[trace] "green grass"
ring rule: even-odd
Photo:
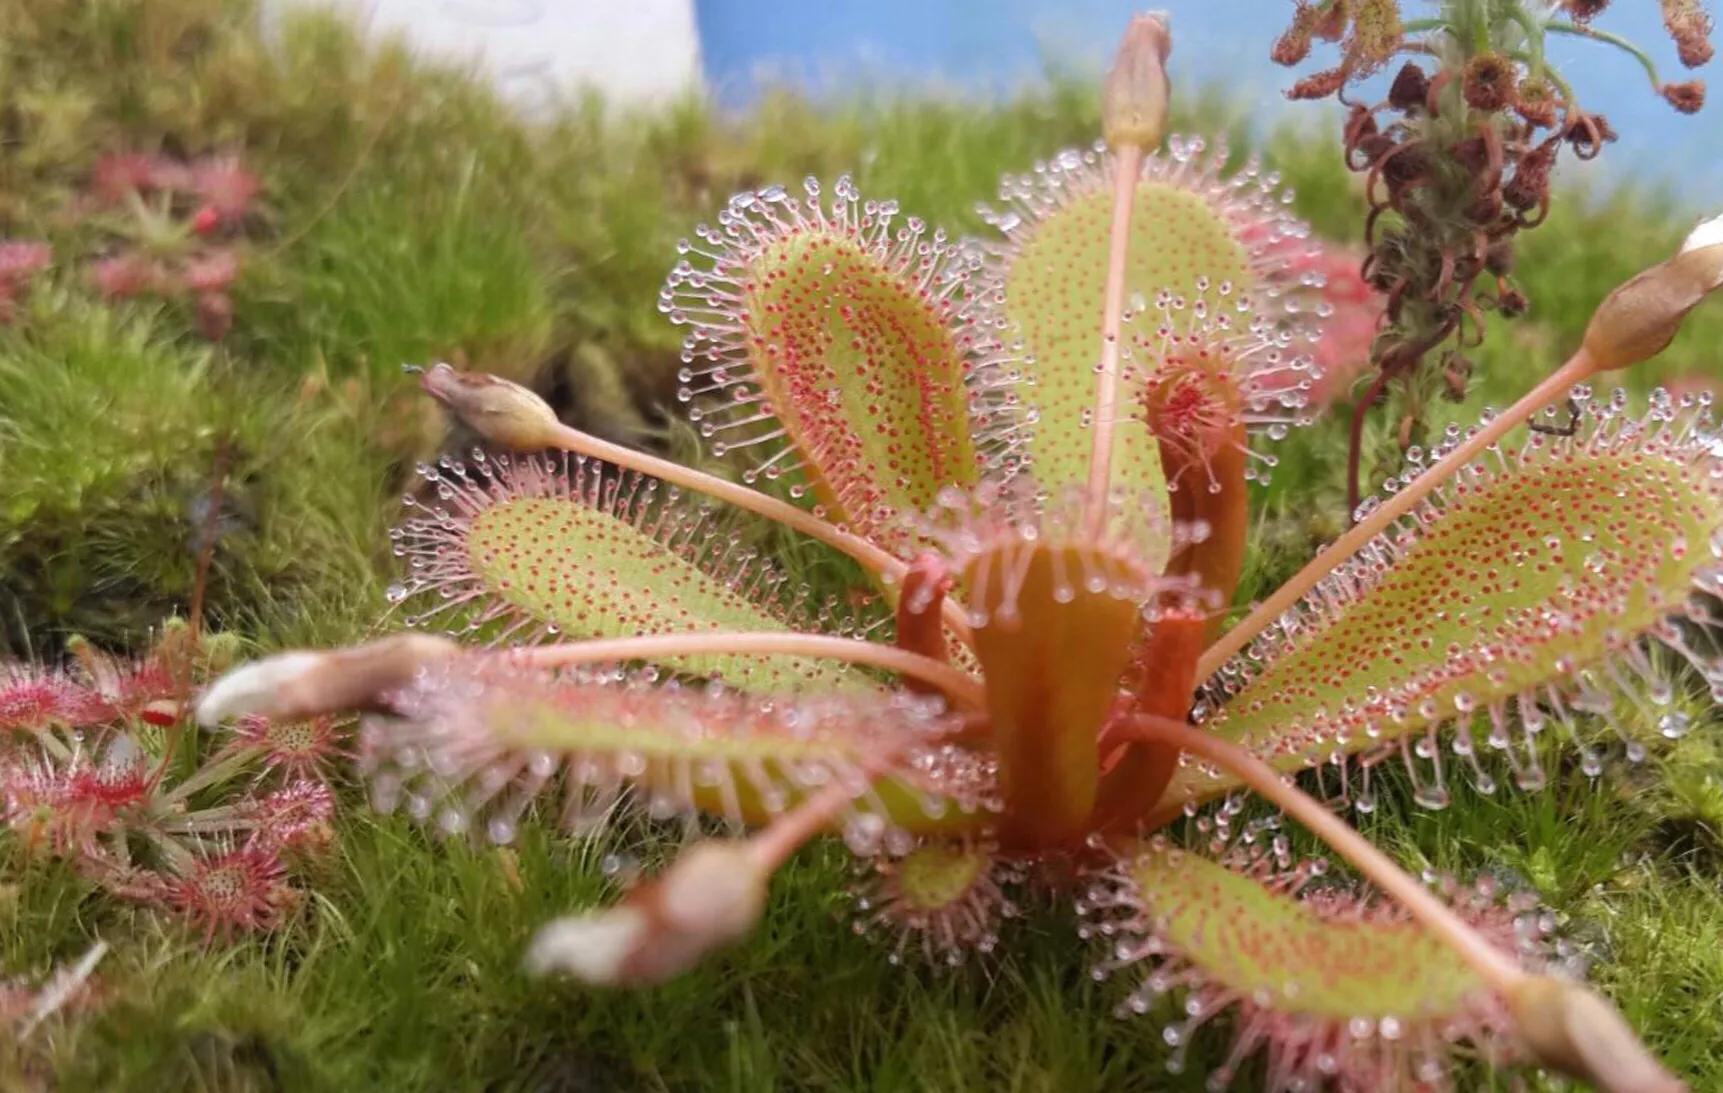
[[[786,95],[730,120],[691,103],[652,117],[617,116],[589,103],[527,128],[459,75],[417,68],[396,50],[360,51],[340,27],[316,19],[290,26],[273,54],[252,38],[239,0],[0,0],[0,236],[51,237],[61,261],[0,344],[0,649],[54,655],[73,632],[133,648],[189,599],[202,511],[226,462],[208,618],[258,648],[349,641],[378,627],[392,566],[384,533],[413,466],[448,440],[398,364],[446,357],[535,382],[570,419],[605,434],[688,452],[673,398],[678,336],[654,307],[676,240],[742,186],[853,169],[861,186],[957,232],[979,229],[972,202],[991,197],[995,179],[1096,131],[1092,93],[1070,80],[994,108],[932,101],[865,102],[819,110]],[[1004,959],[952,973],[890,967],[880,945],[849,930],[846,855],[831,847],[808,851],[777,881],[764,927],[744,945],[662,989],[613,995],[527,980],[517,967],[527,936],[551,916],[614,896],[598,862],[613,850],[658,860],[674,842],[666,833],[620,833],[609,846],[582,847],[530,827],[516,850],[475,850],[366,813],[352,788],[313,904],[279,936],[214,948],[0,842],[0,974],[39,974],[106,938],[102,1004],[14,1049],[9,1064],[65,1089],[595,1089],[1044,1090],[1200,1088],[1201,1058],[1224,1049],[1224,1036],[1205,1035],[1185,1079],[1165,1079],[1158,1028],[1170,1015],[1120,1022],[1109,1015],[1125,988],[1093,982],[1069,912],[1043,906],[1009,934]],[[1406,860],[1452,871],[1511,870],[1534,885],[1596,959],[1594,974],[1661,1054],[1702,1089],[1723,1085],[1723,769],[1714,720],[1665,759],[1594,785],[1569,768],[1542,794],[1491,800],[1464,791],[1445,813],[1417,814],[1394,792],[1366,830]],[[251,242],[228,347],[211,351],[179,309],[94,303],[75,268],[101,241],[76,215],[75,194],[95,155],[116,148],[240,151],[266,181],[268,217]],[[1628,190],[1602,197],[1569,192],[1520,253],[1531,318],[1493,326],[1469,405],[1437,404],[1435,424],[1472,419],[1482,402],[1504,403],[1554,366],[1607,288],[1670,250],[1686,216],[1659,197]],[[1342,422],[1330,421],[1281,444],[1282,466],[1261,500],[1245,597],[1259,594],[1340,525]],[[1277,132],[1262,149],[1298,192],[1297,209],[1330,237],[1356,233],[1360,204],[1326,127]],[[1723,379],[1723,311],[1712,305],[1659,362],[1626,378],[1635,387],[1698,369]],[[849,570],[805,546],[781,551],[797,576],[838,588]],[[1237,115],[1211,98],[1182,124],[1219,132]],[[1467,1080],[1506,1089],[1509,1078],[1477,1072]]]

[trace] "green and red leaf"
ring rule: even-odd
[[[1087,479],[1111,215],[1110,156],[1066,151],[1031,176],[1005,179],[1000,192],[1009,207],[989,213],[989,220],[1006,234],[1007,242],[986,269],[978,299],[1009,343],[1020,343],[1027,420],[1022,454],[1038,480],[1051,487]],[[1296,312],[1279,298],[1296,287],[1291,266],[1307,231],[1272,200],[1273,182],[1248,169],[1223,180],[1217,167],[1225,155],[1207,156],[1200,142],[1175,142],[1171,154],[1146,160],[1136,190],[1127,255],[1126,308],[1147,324],[1165,326],[1178,336],[1235,298],[1249,295],[1277,328],[1297,325]],[[1113,464],[1113,481],[1131,491],[1164,489],[1157,445],[1147,423],[1148,383],[1155,370],[1156,331],[1127,332]],[[1149,310],[1154,301],[1180,301],[1170,311]]]
[[[854,801],[843,831],[854,846],[871,854],[887,831],[964,831],[979,824],[992,791],[988,763],[946,742],[956,729],[933,699],[873,693],[762,696],[721,688],[659,683],[656,675],[590,669],[560,674],[525,669],[503,653],[479,653],[422,675],[390,703],[399,715],[367,723],[365,745],[374,798],[386,809],[399,805],[453,833],[476,825],[500,842],[511,838],[522,811],[539,796],[556,796],[564,825],[576,829],[607,818],[624,792],[636,791],[654,816],[702,813],[747,825],[763,824],[829,784],[851,786]]]
[[[970,428],[970,376],[991,343],[953,300],[972,262],[939,232],[929,234],[918,219],[897,220],[895,202],[861,201],[849,179],[840,177],[827,204],[811,181],[805,203],[777,188],[741,194],[689,250],[706,260],[698,267],[686,259],[672,272],[662,305],[673,320],[689,326],[682,398],[699,402],[694,413],[716,452],[756,448],[761,454],[748,476],[775,476],[799,464],[827,516],[846,522],[859,533],[892,545],[903,537],[896,517],[928,507],[941,487],[973,485],[981,470]]]
[[[1456,726],[1459,755],[1475,758],[1469,723],[1487,712],[1493,720],[1486,748],[1503,752],[1524,782],[1538,782],[1535,747],[1516,747],[1509,734],[1508,703],[1533,713],[1517,730],[1529,734],[1542,724],[1537,702],[1546,696],[1581,695],[1587,708],[1597,705],[1597,691],[1649,667],[1634,643],[1651,634],[1689,651],[1665,621],[1686,611],[1694,588],[1715,581],[1723,516],[1723,459],[1703,422],[1664,403],[1642,419],[1629,418],[1616,404],[1596,410],[1571,438],[1534,433],[1521,450],[1467,468],[1403,524],[1360,553],[1279,625],[1276,635],[1222,672],[1225,702],[1204,725],[1288,771]],[[1226,790],[1231,780],[1190,767],[1176,778],[1164,808]],[[1440,805],[1440,752],[1432,736],[1418,758],[1433,761],[1439,784],[1425,787],[1426,803]]]
[[[438,496],[395,532],[397,552],[409,558],[409,577],[391,590],[391,598],[406,605],[411,625],[444,622],[458,630],[471,630],[493,641],[545,638],[618,638],[646,635],[831,629],[812,616],[830,609],[798,603],[784,591],[782,578],[715,524],[713,515],[645,477],[614,473],[596,461],[499,457],[427,471]],[[840,665],[793,656],[724,655],[667,658],[665,666],[761,691],[808,687],[870,688],[870,678]]]
[[[1087,934],[1107,937],[1114,947],[1104,971],[1129,970],[1143,979],[1122,1010],[1147,1015],[1162,994],[1177,989],[1182,996],[1182,1015],[1163,1028],[1163,1039],[1175,1049],[1169,1067],[1177,1071],[1197,1029],[1223,1011],[1233,1010],[1233,1046],[1222,1064],[1208,1073],[1214,1088],[1229,1082],[1243,1061],[1259,1051],[1267,1055],[1265,1088],[1276,1090],[1330,1088],[1362,1090],[1439,1087],[1448,1054],[1463,1039],[1494,1052],[1512,1027],[1498,999],[1454,951],[1390,903],[1361,898],[1341,888],[1313,886],[1323,871],[1321,863],[1277,868],[1266,855],[1230,854],[1224,863],[1154,840],[1125,854],[1090,895]],[[1490,885],[1469,890],[1447,889],[1449,904],[1482,936],[1523,961],[1542,963],[1542,937],[1523,899],[1499,900]]]

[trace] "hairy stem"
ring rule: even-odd
[[[1511,957],[1480,936],[1432,892],[1320,802],[1301,791],[1282,774],[1237,745],[1177,720],[1139,715],[1127,727],[1143,741],[1171,745],[1221,767],[1311,831],[1377,887],[1404,907],[1421,925],[1452,948],[1495,991],[1505,995],[1528,980],[1531,976]]]
[[[1119,375],[1120,347],[1129,234],[1137,181],[1145,151],[1138,145],[1126,142],[1116,149],[1113,165],[1112,217],[1108,248],[1108,269],[1103,302],[1100,361],[1097,373],[1088,484],[1092,521],[1102,520],[1103,502],[1108,489],[1112,456]]]
[[[1250,614],[1206,650],[1198,663],[1198,679],[1206,679],[1274,622],[1325,577],[1490,446],[1542,408],[1566,395],[1570,388],[1588,378],[1597,368],[1583,348],[1530,392],[1408,485],[1388,498],[1264,600]]]
[[[1635,59],[1645,71],[1654,91],[1662,85],[1654,62],[1646,53],[1629,40],[1618,35],[1590,27],[1566,22],[1553,21],[1545,24],[1544,29],[1548,32],[1592,39],[1615,47]]]
[[[733,482],[587,434],[566,425],[558,425],[553,433],[558,447],[658,478],[674,485],[709,496],[784,525],[845,554],[883,580],[896,586],[908,572],[908,565],[875,544],[822,519],[794,505]],[[948,601],[943,608],[947,626],[967,644],[972,643],[971,631],[960,604]]]
[[[692,634],[654,635],[585,641],[535,647],[511,652],[507,655],[533,668],[551,668],[596,663],[681,656],[784,655],[836,660],[880,668],[932,683],[957,706],[967,709],[984,708],[984,691],[979,681],[954,666],[901,648],[849,638],[793,632],[737,632],[711,631]]]
[[[1375,377],[1367,389],[1359,398],[1352,414],[1349,428],[1346,473],[1348,517],[1352,517],[1361,501],[1361,473],[1363,430],[1368,414],[1382,396],[1388,382],[1393,374],[1385,368],[1379,368]]]

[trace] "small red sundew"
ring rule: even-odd
[[[346,742],[346,727],[334,717],[325,715],[303,720],[282,721],[254,715],[239,718],[233,725],[233,747],[251,749],[257,752],[266,770],[290,781],[310,780],[322,781],[327,779],[330,765],[353,756]]]
[[[360,764],[369,776],[373,805],[385,813],[399,808],[451,835],[476,831],[495,844],[513,841],[522,815],[539,798],[559,805],[559,826],[582,833],[603,829],[629,791],[655,819],[706,813],[740,824],[765,822],[829,783],[853,785],[859,807],[841,820],[846,843],[858,854],[904,845],[905,834],[886,822],[869,774],[884,773],[915,797],[929,816],[995,806],[992,762],[946,741],[959,728],[935,698],[869,692],[764,697],[712,686],[666,682],[660,672],[580,669],[555,677],[517,667],[506,654],[478,654],[427,673],[391,701],[399,716],[368,718],[362,730]]]
[[[160,161],[155,157],[140,153],[125,152],[105,154],[98,158],[92,170],[90,185],[92,193],[104,204],[117,204],[133,193],[143,193],[156,188]]]
[[[201,928],[206,940],[241,932],[275,929],[298,904],[302,894],[289,883],[285,868],[276,851],[265,841],[254,839],[239,847],[195,852],[175,863],[171,871],[137,887],[136,895],[165,905]]]
[[[156,724],[162,724],[166,707],[175,706],[186,697],[190,682],[167,661],[158,656],[151,656],[135,662],[98,653],[81,656],[83,671],[109,708],[100,718],[139,717]]]
[[[98,292],[107,300],[121,300],[158,292],[168,279],[167,271],[160,263],[142,254],[127,252],[98,260],[89,269],[89,279]]]
[[[15,287],[25,282],[35,274],[49,265],[52,260],[52,246],[46,242],[29,240],[0,240],[0,286]]]
[[[109,713],[107,704],[102,696],[63,671],[30,664],[0,664],[0,731],[37,732],[56,726],[76,727],[104,719]]]
[[[1208,1073],[1207,1089],[1229,1088],[1244,1063],[1260,1054],[1265,1062],[1262,1088],[1269,1093],[1306,1093],[1319,1089],[1364,1093],[1393,1089],[1450,1090],[1450,1061],[1461,1049],[1502,1064],[1519,1058],[1514,1023],[1500,999],[1481,987],[1461,997],[1417,979],[1416,967],[1401,969],[1407,980],[1359,981],[1359,1005],[1377,1006],[1397,997],[1406,1011],[1329,1012],[1334,999],[1319,996],[1300,1008],[1303,991],[1283,995],[1280,982],[1266,982],[1254,992],[1213,977],[1187,955],[1173,934],[1173,922],[1200,922],[1199,939],[1227,938],[1243,959],[1224,964],[1236,973],[1250,967],[1266,977],[1276,969],[1298,983],[1341,984],[1381,962],[1384,977],[1395,959],[1413,960],[1421,935],[1408,914],[1393,902],[1328,884],[1322,859],[1293,864],[1282,837],[1264,845],[1259,831],[1229,843],[1225,835],[1215,842],[1216,864],[1261,885],[1259,899],[1302,908],[1301,912],[1258,910],[1247,920],[1245,906],[1226,906],[1220,888],[1210,892],[1201,875],[1193,875],[1189,892],[1168,893],[1166,905],[1144,901],[1132,872],[1146,859],[1194,853],[1173,849],[1161,837],[1100,873],[1078,904],[1082,937],[1106,941],[1110,955],[1095,968],[1096,980],[1124,972],[1141,980],[1116,1011],[1121,1018],[1139,1018],[1161,1009],[1164,996],[1178,996],[1177,1014],[1160,1032],[1171,1052],[1166,1069],[1182,1074],[1187,1053],[1202,1027],[1230,1015],[1231,1045],[1223,1062]],[[1546,939],[1554,923],[1529,892],[1509,892],[1488,875],[1468,888],[1441,877],[1426,878],[1474,932],[1537,972],[1556,970],[1556,948]],[[1414,985],[1449,1000],[1440,1012],[1420,1012],[1406,992]],[[1349,957],[1367,962],[1357,968],[1332,965]],[[1241,916],[1238,922],[1209,921],[1228,912]],[[1301,961],[1318,961],[1318,966],[1292,973]],[[1320,941],[1311,931],[1331,927],[1333,932]]]
[[[332,835],[329,824],[334,814],[334,794],[325,781],[315,778],[302,778],[272,792],[247,800],[240,805],[241,813],[255,825],[254,838],[263,844],[281,850],[317,850],[328,844]]]
[[[110,746],[108,756],[99,762],[78,751],[68,760],[58,760],[45,752],[33,758],[13,758],[0,771],[0,798],[7,824],[27,846],[45,848],[56,854],[80,855],[97,853],[97,840],[121,823],[127,811],[146,803],[149,793],[148,769],[134,748],[123,738]]]
[[[259,177],[242,166],[236,157],[203,159],[190,164],[190,187],[204,202],[195,216],[214,222],[203,234],[213,231],[215,226],[233,224],[245,217],[263,186]]]
[[[180,274],[181,280],[186,288],[196,293],[220,292],[230,288],[238,273],[239,267],[238,257],[232,250],[220,249],[197,254],[187,259]]]

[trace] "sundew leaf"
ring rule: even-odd
[[[961,964],[973,953],[988,954],[997,948],[1002,922],[1020,915],[1020,907],[1008,893],[1025,880],[1026,870],[1020,863],[999,856],[998,847],[986,837],[967,836],[924,840],[905,853],[887,852],[874,857],[872,876],[857,889],[857,930],[879,936],[892,948],[887,959],[899,964],[909,952],[929,963]]]
[[[753,448],[762,453],[747,477],[776,476],[800,464],[827,516],[844,520],[860,533],[890,544],[902,537],[895,516],[928,507],[942,486],[969,486],[981,471],[969,423],[968,379],[986,346],[952,300],[973,261],[914,217],[898,222],[896,202],[862,202],[848,178],[839,178],[829,204],[821,202],[819,185],[809,180],[806,201],[796,201],[780,188],[740,194],[688,250],[704,262],[683,261],[672,271],[662,305],[674,321],[689,325],[682,398],[699,402],[692,412],[717,453]]]
[[[1141,969],[1142,984],[1122,1009],[1147,1014],[1155,998],[1174,986],[1184,989],[1183,1016],[1162,1030],[1176,1071],[1197,1028],[1227,1009],[1235,1009],[1233,1049],[1210,1077],[1217,1087],[1232,1078],[1241,1061],[1258,1050],[1267,1054],[1267,1089],[1419,1089],[1442,1078],[1446,1056],[1461,1039],[1485,1042],[1511,1028],[1496,998],[1455,952],[1389,902],[1364,899],[1336,887],[1312,888],[1319,864],[1277,872],[1264,858],[1218,861],[1154,841],[1126,854],[1091,894],[1087,909],[1098,921],[1087,932],[1109,938],[1114,948],[1104,970]],[[1450,887],[1447,901],[1479,934],[1521,959],[1542,962],[1541,937],[1522,899],[1498,900],[1491,885],[1465,891]]]
[[[1643,419],[1626,416],[1619,401],[1595,410],[1571,438],[1534,433],[1519,451],[1473,465],[1340,570],[1218,681],[1228,698],[1204,724],[1286,771],[1422,736],[1408,755],[1422,803],[1437,808],[1447,800],[1437,730],[1454,726],[1453,751],[1474,768],[1481,789],[1493,788],[1494,778],[1477,765],[1478,753],[1501,752],[1522,786],[1535,787],[1543,778],[1532,739],[1547,719],[1541,702],[1559,716],[1569,707],[1602,712],[1613,704],[1605,691],[1624,688],[1669,735],[1678,735],[1685,719],[1657,706],[1670,702],[1670,688],[1654,678],[1638,639],[1652,635],[1683,655],[1695,657],[1669,619],[1687,610],[1693,588],[1715,586],[1723,513],[1723,458],[1704,418],[1659,401]],[[1192,767],[1175,778],[1168,806],[1228,788],[1230,779]],[[1491,718],[1487,741],[1474,742],[1470,723],[1484,713]]]
[[[980,307],[994,319],[1008,343],[1021,342],[1024,402],[1032,411],[1020,452],[1040,482],[1051,487],[1087,479],[1111,213],[1111,157],[1098,153],[1065,152],[1027,177],[1007,177],[1000,189],[1008,208],[987,216],[1009,239],[984,273]],[[1207,156],[1201,142],[1175,143],[1169,155],[1147,159],[1137,186],[1127,256],[1126,306],[1143,322],[1178,327],[1198,321],[1199,308],[1149,309],[1150,302],[1169,298],[1223,310],[1222,301],[1247,295],[1274,326],[1297,326],[1296,312],[1281,294],[1292,285],[1291,259],[1304,250],[1305,227],[1289,217],[1272,197],[1276,181],[1249,168],[1223,180],[1218,172],[1225,155]],[[1133,353],[1127,336],[1113,457],[1113,481],[1131,491],[1164,489],[1157,446],[1140,410],[1155,363],[1147,351]]]
[[[838,628],[829,612],[814,618],[782,591],[783,578],[715,526],[711,514],[642,476],[610,473],[596,461],[496,457],[424,470],[439,496],[394,532],[397,552],[409,558],[409,577],[390,591],[390,598],[407,606],[412,625],[446,623],[486,635],[499,644],[512,638],[605,638],[726,631],[820,630]],[[807,686],[869,688],[869,677],[838,665],[792,656],[708,655],[665,659],[665,666],[758,690],[785,690]]]
[[[524,669],[504,654],[480,654],[426,675],[392,703],[400,715],[368,723],[364,751],[372,770],[373,795],[381,808],[400,806],[452,833],[477,825],[497,842],[511,839],[522,811],[537,797],[558,797],[563,826],[579,829],[607,819],[625,790],[637,790],[654,817],[702,813],[740,824],[761,825],[809,795],[836,783],[853,797],[843,832],[857,852],[873,853],[889,833],[961,831],[978,825],[992,784],[989,764],[944,742],[952,730],[937,700],[871,693],[771,696],[658,682],[656,675],[586,670],[559,675]]]

